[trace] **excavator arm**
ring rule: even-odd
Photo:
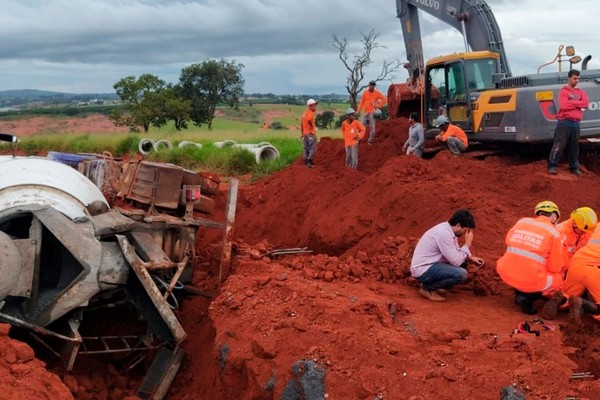
[[[480,51],[485,50],[498,53],[500,57],[500,72],[508,77],[512,76],[507,58],[504,49],[503,42],[498,24],[488,4],[483,0],[396,0],[398,17],[401,21],[408,62],[407,67],[412,78],[416,78],[424,68],[424,62],[421,33],[418,14],[418,10],[424,11],[454,28],[463,34],[465,42],[466,51]]]

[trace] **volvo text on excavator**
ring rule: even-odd
[[[488,4],[482,0],[396,0],[398,18],[401,22],[408,61],[405,65],[411,75],[406,83],[391,85],[388,90],[389,117],[406,117],[415,110],[421,114],[428,137],[435,135],[434,120],[441,114],[446,114],[452,123],[461,127],[473,141],[486,142],[539,143],[552,142],[556,121],[556,115],[559,90],[567,83],[567,71],[552,73],[539,73],[521,76],[512,76],[498,24]],[[433,58],[424,64],[418,9],[424,11],[461,32],[464,39],[466,51]],[[590,104],[581,123],[581,138],[600,137],[600,70],[587,70],[588,56],[583,60],[579,87],[585,90],[589,98]]]

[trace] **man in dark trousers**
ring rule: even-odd
[[[581,89],[576,87],[580,79],[580,71],[571,69],[568,73],[568,79],[567,84],[560,90],[559,94],[558,103],[559,109],[556,116],[558,121],[554,136],[554,140],[548,161],[548,173],[553,175],[557,174],[557,167],[561,159],[564,149],[568,149],[567,155],[570,172],[578,176],[581,175],[578,158],[579,152],[580,122],[583,116],[583,110],[588,107],[589,101],[585,92]]]

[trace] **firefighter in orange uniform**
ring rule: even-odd
[[[593,209],[589,207],[579,207],[571,213],[571,218],[557,225],[558,230],[562,233],[564,238],[569,257],[570,260],[575,253],[589,242],[589,239],[597,224],[597,216]]]
[[[570,262],[563,290],[563,294],[567,297],[571,309],[570,311],[573,318],[578,321],[583,312],[591,314],[600,321],[600,308],[598,304],[600,300],[600,226],[592,234],[590,239],[587,244],[574,254]],[[592,301],[582,298],[587,290],[592,299]]]
[[[515,289],[515,299],[524,313],[532,315],[538,313],[533,305],[534,301],[545,296],[549,296],[563,288],[563,271],[567,263],[567,257],[562,235],[555,226],[560,217],[559,207],[551,201],[544,201],[537,204],[534,211],[535,218],[522,218],[508,231],[505,241],[508,248],[505,253],[497,262],[497,271],[503,281]]]
[[[597,224],[597,216],[593,209],[586,207],[579,207],[571,213],[571,218],[557,225],[557,227],[563,235],[567,252],[568,259],[571,260],[578,251],[586,246]],[[566,309],[570,307],[564,292],[556,292],[544,306],[540,315],[545,319],[554,319],[559,309]],[[576,291],[578,296],[582,295]],[[564,273],[568,274],[566,269]]]

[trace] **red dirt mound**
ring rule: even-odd
[[[599,379],[571,380],[571,372],[590,371],[598,377],[598,326],[587,320],[583,331],[569,324],[564,313],[547,326],[529,317],[530,326],[541,335],[514,332],[527,319],[513,303],[513,294],[495,275],[495,260],[504,252],[504,234],[520,216],[531,215],[535,203],[546,198],[557,202],[565,215],[582,204],[600,210],[600,178],[588,169],[580,179],[561,171],[556,178],[546,175],[544,158],[488,157],[483,160],[468,156],[456,158],[443,151],[426,161],[399,153],[407,132],[406,119],[380,122],[375,145],[360,144],[359,171],[344,168],[344,149],[341,140],[320,139],[314,169],[306,169],[301,162],[256,184],[241,188],[235,231],[237,241],[234,269],[207,310],[206,300],[196,299],[184,305],[182,316],[186,330],[196,333],[184,344],[189,356],[170,393],[173,399],[217,398],[230,399],[499,399],[501,390],[521,390],[530,398],[600,397]],[[419,297],[408,271],[414,243],[427,229],[463,207],[471,208],[477,220],[473,252],[487,261],[482,269],[470,269],[467,283],[450,291],[447,303],[433,303]],[[317,255],[263,256],[270,249],[308,246]]]

